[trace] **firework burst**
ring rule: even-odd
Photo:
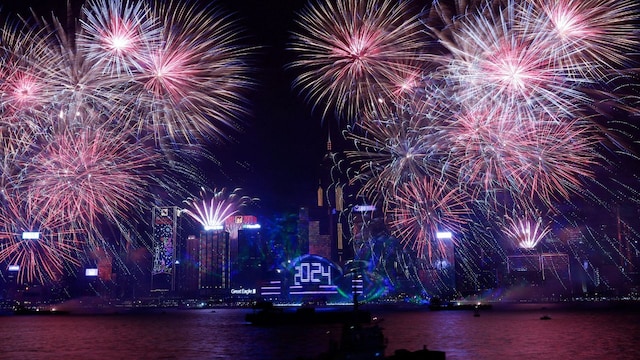
[[[636,1],[594,0],[577,1],[573,0],[537,0],[531,2],[531,6],[521,6],[516,26],[523,24],[533,24],[542,32],[551,34],[552,38],[548,45],[551,51],[558,53],[559,64],[567,70],[568,76],[572,79],[597,79],[608,74],[612,70],[617,70],[628,65],[631,54],[637,51],[639,41],[636,30],[638,18],[638,5]]]
[[[116,221],[128,217],[131,211],[141,206],[144,200],[149,198],[147,191],[147,185],[152,182],[159,157],[157,153],[152,152],[140,141],[121,132],[116,133],[99,128],[95,129],[69,129],[59,134],[52,134],[46,145],[33,150],[33,155],[24,165],[22,185],[32,202],[42,208],[55,208],[64,217],[73,219],[84,227],[91,227],[103,220]]]
[[[398,237],[404,245],[416,250],[418,255],[427,255],[430,260],[436,255],[444,255],[444,246],[438,236],[439,232],[446,231],[454,233],[458,232],[468,220],[465,216],[469,214],[467,194],[448,182],[426,177],[413,179],[403,184],[398,190],[395,197],[387,199],[385,211],[390,220],[388,222],[394,235]]]
[[[135,78],[132,91],[137,94],[135,104],[139,118],[138,129],[155,133],[156,138],[168,136],[172,140],[189,142],[211,136],[218,139],[226,137],[226,130],[239,130],[238,115],[245,113],[243,92],[253,84],[248,76],[250,67],[248,60],[251,50],[239,44],[241,32],[236,22],[221,10],[214,8],[199,9],[195,7],[174,2],[165,3],[157,2],[153,10],[154,15],[162,25],[159,41],[150,43],[148,55]]]
[[[215,191],[213,195],[207,195],[206,191],[202,189],[200,194],[200,198],[191,198],[185,201],[191,208],[182,210],[182,212],[188,215],[202,225],[205,231],[223,227],[226,220],[239,212],[241,208],[249,204],[253,200],[249,197],[240,195],[241,189],[235,189],[229,193],[226,189]]]
[[[157,18],[153,16],[148,3],[140,1],[120,0],[92,0],[82,6],[83,17],[77,41],[78,50],[87,61],[102,69],[103,75],[114,76],[131,75],[141,69],[142,64],[148,56],[147,52],[151,43],[160,40],[160,26]]]
[[[26,282],[53,279],[66,265],[77,266],[84,250],[114,252],[115,248],[101,232],[115,229],[134,234],[139,226],[136,215],[141,217],[158,191],[183,200],[189,181],[203,183],[200,171],[193,166],[194,158],[201,159],[210,154],[203,145],[205,140],[226,138],[225,131],[239,128],[238,118],[244,111],[244,92],[252,83],[248,76],[250,50],[239,45],[241,29],[231,17],[218,8],[201,8],[175,1],[90,0],[80,8],[80,19],[63,24],[56,18],[21,19],[0,28],[0,141],[2,145],[0,179],[6,199],[23,198],[26,205],[12,205],[8,199],[3,206],[4,232],[0,262],[22,262],[20,279]],[[40,229],[40,241],[24,241],[17,234],[35,227]],[[66,243],[69,228],[84,232],[82,243]],[[43,209],[56,213],[64,224],[52,223],[51,214]],[[27,224],[14,226],[12,216],[22,217]]]
[[[36,206],[27,199],[3,191],[3,205],[0,211],[0,261],[19,266],[17,277],[17,281],[30,283],[37,282],[43,284],[49,281],[59,279],[66,266],[76,267],[80,265],[77,254],[81,249],[81,231],[73,227],[68,219],[60,214],[53,208],[40,208]]]
[[[533,250],[539,242],[543,240],[547,234],[549,234],[551,230],[548,226],[544,226],[542,218],[526,214],[523,216],[519,216],[515,215],[512,217],[506,215],[507,225],[503,230],[504,234],[519,248],[529,250]]]
[[[551,206],[558,197],[569,199],[571,193],[579,193],[579,189],[584,180],[593,178],[594,174],[591,168],[599,162],[600,157],[596,151],[596,146],[600,140],[593,126],[585,120],[559,118],[563,121],[559,122],[543,113],[539,113],[536,120],[522,121],[528,117],[518,114],[518,108],[507,111],[502,107],[484,108],[478,106],[460,110],[446,129],[451,146],[450,161],[458,172],[457,177],[461,183],[467,184],[472,192],[476,194],[484,193],[509,192],[514,199],[528,199],[533,202],[540,200]]]
[[[339,0],[323,3],[318,2],[308,6],[298,14],[297,24],[301,29],[294,33],[290,48],[300,56],[289,66],[303,71],[296,79],[294,85],[306,94],[308,100],[315,106],[321,106],[323,116],[327,114],[331,108],[338,114],[353,117],[363,110],[375,108],[380,98],[387,99],[393,96],[394,85],[403,84],[403,75],[414,73],[422,68],[418,65],[420,50],[425,46],[424,37],[419,36],[421,26],[416,17],[410,16],[410,3],[406,1],[397,2],[385,0],[379,3],[348,0]]]
[[[554,52],[550,46],[552,40],[548,34],[533,26],[513,27],[516,5],[513,1],[509,1],[507,7],[489,8],[480,8],[465,16],[457,18],[449,39],[441,42],[446,48],[446,52],[430,57],[436,62],[442,64],[437,75],[443,77],[454,90],[458,102],[468,103],[470,107],[482,101],[493,106],[517,107],[534,113],[528,116],[533,118],[542,108],[550,117],[558,114],[573,115],[578,112],[580,104],[588,102],[588,98],[574,84],[567,81],[567,70],[558,64],[565,62],[561,57],[562,53]]]
[[[440,95],[435,87],[431,93],[419,92],[409,99],[398,103],[393,109],[369,113],[362,118],[367,120],[361,122],[344,136],[355,143],[356,149],[345,153],[357,170],[353,180],[363,182],[362,194],[371,199],[395,192],[395,188],[414,177],[428,176],[447,177],[447,172],[440,161],[445,161],[448,150],[442,146],[445,135],[441,116],[436,107],[437,99]]]
[[[50,99],[60,90],[58,84],[50,79],[41,63],[56,66],[61,62],[50,45],[52,36],[47,30],[35,30],[25,24],[16,29],[6,24],[0,31],[0,76],[0,122],[7,125],[17,127],[22,131],[31,131],[37,129],[40,125],[37,120],[45,116],[51,105]]]

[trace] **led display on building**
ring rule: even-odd
[[[156,291],[173,290],[173,282],[175,258],[175,243],[177,228],[177,207],[154,207],[153,212],[153,256],[152,279],[152,290]]]
[[[288,271],[290,278],[288,282],[288,292],[291,297],[329,297],[335,295],[339,295],[338,287],[336,280],[342,277],[342,269],[334,263],[327,259],[320,256],[307,254],[294,259],[290,264]]]

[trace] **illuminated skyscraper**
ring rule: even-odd
[[[327,151],[320,166],[319,179],[316,204],[308,207],[301,207],[299,215],[299,238],[308,245],[308,253],[321,256],[342,265],[351,258],[353,251],[346,248],[349,237],[349,225],[345,202],[350,202],[344,199],[352,195],[347,187],[349,182],[345,170],[341,168],[345,165],[343,152],[334,152],[330,137],[327,142]]]
[[[153,256],[152,279],[151,292],[166,292],[175,290],[175,283],[176,241],[178,233],[178,223],[179,209],[176,207],[154,207],[152,216],[153,234]]]
[[[222,228],[211,230],[204,230],[200,232],[199,271],[199,289],[200,295],[208,296],[215,295],[226,295],[230,286],[230,258],[229,233]]]
[[[185,241],[184,248],[179,264],[177,264],[177,268],[179,271],[179,280],[178,290],[183,296],[192,297],[196,297],[199,292],[199,273],[200,251],[200,238],[194,235],[189,235]]]
[[[238,230],[238,245],[237,256],[233,262],[236,271],[232,274],[231,284],[233,288],[238,288],[249,289],[256,288],[265,275],[268,267],[266,263],[267,255],[267,249],[261,235],[261,230],[259,224],[252,224],[244,227]]]

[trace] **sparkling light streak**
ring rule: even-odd
[[[3,191],[1,218],[0,262],[20,266],[19,279],[21,283],[44,283],[69,274],[95,253],[115,258],[117,246],[108,234],[112,231],[127,239],[127,246],[145,246],[128,243],[136,239],[147,210],[157,201],[181,201],[188,193],[185,188],[204,182],[193,165],[211,153],[205,147],[212,140],[219,141],[227,138],[227,130],[240,131],[239,116],[245,113],[244,95],[254,84],[249,77],[251,49],[240,44],[242,33],[234,18],[219,8],[199,6],[193,3],[134,0],[89,0],[80,7],[79,19],[67,19],[64,26],[57,17],[10,20],[0,30],[0,132],[1,152],[0,181]],[[21,239],[22,231],[41,231],[40,239]],[[156,199],[161,192],[165,199]]]
[[[219,229],[224,229],[225,221],[239,212],[243,206],[247,205],[254,200],[247,196],[241,195],[242,190],[237,188],[230,192],[223,188],[223,189],[216,191],[210,196],[203,188],[200,193],[200,198],[191,198],[184,201],[190,207],[181,211],[200,223],[205,231]]]
[[[507,219],[509,226],[504,229],[504,233],[517,247],[528,250],[533,250],[545,237],[552,230],[547,226],[543,226],[543,221],[541,217],[534,218],[531,216],[525,216],[521,217],[507,217]]]
[[[530,249],[547,236],[553,237],[552,229],[539,225],[543,222],[575,223],[579,206],[605,207],[605,212],[610,212],[609,196],[619,202],[634,201],[637,207],[637,175],[627,179],[632,183],[610,190],[606,177],[625,172],[618,164],[639,159],[633,150],[638,110],[636,83],[639,11],[637,2],[605,0],[504,0],[473,1],[435,1],[419,15],[425,26],[418,42],[409,34],[404,46],[419,53],[396,57],[402,64],[413,64],[396,72],[407,82],[381,80],[372,69],[383,71],[357,37],[345,36],[363,22],[353,21],[353,26],[342,25],[342,19],[329,24],[326,13],[350,2],[329,2],[307,8],[298,18],[303,31],[294,33],[294,49],[299,57],[290,66],[300,72],[293,85],[301,88],[314,107],[323,106],[323,115],[333,110],[339,122],[345,117],[358,120],[343,132],[355,149],[346,151],[350,184],[361,184],[358,199],[381,205],[387,225],[405,246],[431,258],[438,248],[432,237],[446,219],[452,221],[461,255],[469,271],[477,271],[463,256],[479,256],[478,249],[506,256],[504,246],[490,237],[506,231],[500,221],[512,206],[528,214],[545,209],[535,226],[522,219],[519,227],[530,229],[526,240],[519,229],[510,235]],[[379,12],[359,16],[373,25],[366,29],[383,30]],[[387,2],[377,4],[383,10]]]
[[[294,84],[315,107],[319,107],[324,117],[332,108],[339,117],[354,119],[362,110],[375,109],[380,98],[386,99],[393,96],[394,89],[390,86],[403,83],[403,74],[410,74],[420,69],[419,50],[425,46],[424,37],[420,34],[421,26],[417,18],[410,16],[410,1],[395,1],[365,2],[353,0],[333,0],[325,2],[318,1],[311,3],[298,13],[296,20],[299,29],[294,32],[290,47],[299,57],[291,64],[291,68],[302,71],[297,77]]]

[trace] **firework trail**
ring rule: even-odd
[[[37,281],[44,284],[49,281],[58,280],[66,266],[76,267],[80,265],[77,254],[81,251],[82,231],[72,226],[70,219],[58,213],[55,208],[38,208],[26,198],[10,196],[3,190],[2,206],[0,210],[0,222],[2,226],[0,233],[1,244],[0,249],[0,262],[19,266],[17,281],[30,283]]]
[[[240,195],[241,189],[235,189],[229,193],[225,188],[214,192],[213,195],[208,195],[206,191],[202,189],[200,194],[200,198],[193,198],[183,201],[191,207],[181,211],[188,215],[202,225],[205,230],[211,230],[223,226],[226,220],[235,215],[245,206],[254,200],[247,196]]]
[[[0,135],[2,164],[0,178],[5,199],[21,199],[28,205],[16,205],[4,200],[1,227],[6,234],[0,242],[1,262],[21,261],[20,280],[28,282],[53,279],[68,266],[78,266],[84,259],[84,250],[113,252],[115,248],[103,232],[114,231],[136,234],[142,216],[157,193],[183,200],[191,182],[202,184],[202,174],[193,164],[210,154],[205,147],[206,140],[225,140],[227,130],[240,130],[239,118],[244,112],[244,92],[251,88],[249,56],[253,51],[239,44],[242,32],[232,16],[217,8],[202,8],[177,2],[121,0],[90,0],[81,7],[75,27],[63,26],[57,18],[22,19],[6,23],[0,30]],[[40,231],[40,241],[25,241],[18,236],[23,231]],[[68,243],[65,231],[82,231],[83,236]],[[61,224],[52,222],[53,215],[42,209],[49,209],[59,215]]]
[[[424,37],[420,35],[421,25],[416,17],[411,16],[411,3],[407,1],[398,2],[385,0],[377,3],[351,0],[333,0],[322,3],[318,2],[311,3],[299,13],[296,22],[300,29],[294,33],[290,49],[299,55],[296,61],[290,64],[291,68],[301,70],[294,83],[315,107],[322,107],[321,112],[325,117],[331,109],[340,117],[354,118],[363,110],[375,109],[380,99],[385,100],[392,97],[399,84],[406,84],[405,76],[411,76],[421,69],[420,50],[425,46]]]
[[[433,237],[445,217],[438,215],[450,210],[452,219],[461,253],[478,257],[487,252],[505,259],[504,245],[490,239],[505,233],[500,219],[525,219],[508,215],[511,208],[523,209],[525,215],[546,208],[539,221],[574,223],[576,215],[576,198],[610,209],[602,194],[623,200],[625,193],[636,199],[631,185],[610,188],[602,184],[602,176],[611,176],[621,157],[637,160],[630,146],[636,126],[632,122],[637,113],[634,59],[640,40],[637,29],[640,12],[636,1],[593,0],[581,1],[568,0],[485,0],[477,1],[434,1],[426,12],[409,15],[422,18],[423,28],[407,26],[402,31],[420,31],[419,39],[404,33],[406,53],[394,56],[400,63],[396,79],[410,79],[403,87],[386,76],[391,73],[372,54],[343,51],[357,48],[353,35],[366,20],[368,34],[388,34],[381,13],[371,12],[350,23],[326,15],[339,8],[352,9],[348,14],[361,14],[348,2],[328,2],[308,7],[299,16],[300,32],[295,33],[292,49],[299,54],[291,66],[300,72],[294,83],[315,107],[359,120],[344,131],[345,137],[353,142],[354,150],[345,151],[351,166],[351,182],[363,184],[358,196],[383,205],[388,225],[404,245],[432,255],[437,249]],[[551,235],[551,229],[539,227],[537,235]],[[480,271],[482,266],[467,262],[466,269]],[[366,5],[385,10],[386,1]],[[476,220],[484,226],[472,226]]]

